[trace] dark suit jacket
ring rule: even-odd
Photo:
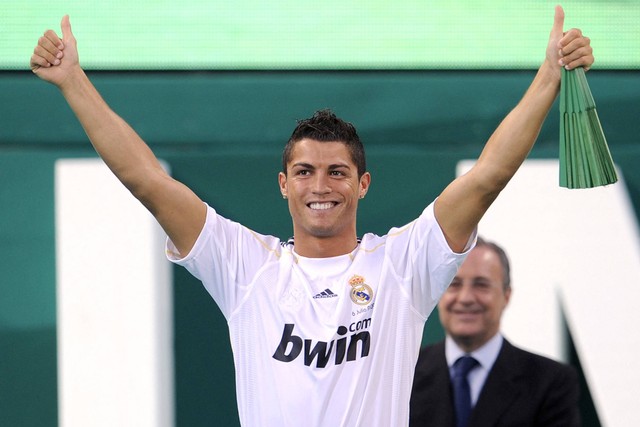
[[[552,426],[565,427],[580,426],[580,417],[578,408],[579,386],[575,368],[517,348],[505,340],[503,346],[486,380],[470,418],[469,427],[503,427]],[[422,348],[417,364],[410,406],[410,427],[451,427],[455,425],[451,382],[445,356],[444,340],[434,345]]]

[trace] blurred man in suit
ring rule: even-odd
[[[446,333],[445,340],[421,349],[417,364],[410,406],[410,426],[462,427],[519,426],[580,426],[580,419],[578,407],[579,389],[577,374],[572,367],[515,347],[500,334],[500,320],[511,296],[510,267],[506,252],[497,245],[479,238],[477,245],[470,253],[438,304],[440,320]],[[456,380],[457,360],[465,356],[471,356],[466,378]],[[466,394],[467,413],[457,407],[464,404]],[[464,386],[457,386],[455,381],[464,381]]]

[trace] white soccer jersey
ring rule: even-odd
[[[203,283],[227,319],[235,363],[238,406],[241,423],[244,427],[327,426],[397,427],[408,424],[409,404],[414,369],[421,341],[424,323],[465,257],[450,250],[434,217],[432,203],[418,219],[403,227],[392,229],[383,237],[367,233],[352,253],[338,257],[315,259],[301,257],[295,253],[293,245],[271,236],[261,235],[222,217],[209,207],[205,225],[192,251],[184,259],[178,259],[170,240],[167,246],[168,258],[185,267]]]

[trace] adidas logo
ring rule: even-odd
[[[324,298],[330,298],[337,297],[338,295],[334,293],[329,289],[328,288],[312,297],[315,299]]]

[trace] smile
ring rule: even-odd
[[[321,202],[323,203],[317,202],[313,202],[308,205],[309,208],[315,210],[326,210],[331,208],[337,205],[337,203],[335,202]]]
[[[479,315],[483,312],[479,310],[458,311],[453,310],[452,313],[453,315],[466,317],[470,316],[474,316]]]

